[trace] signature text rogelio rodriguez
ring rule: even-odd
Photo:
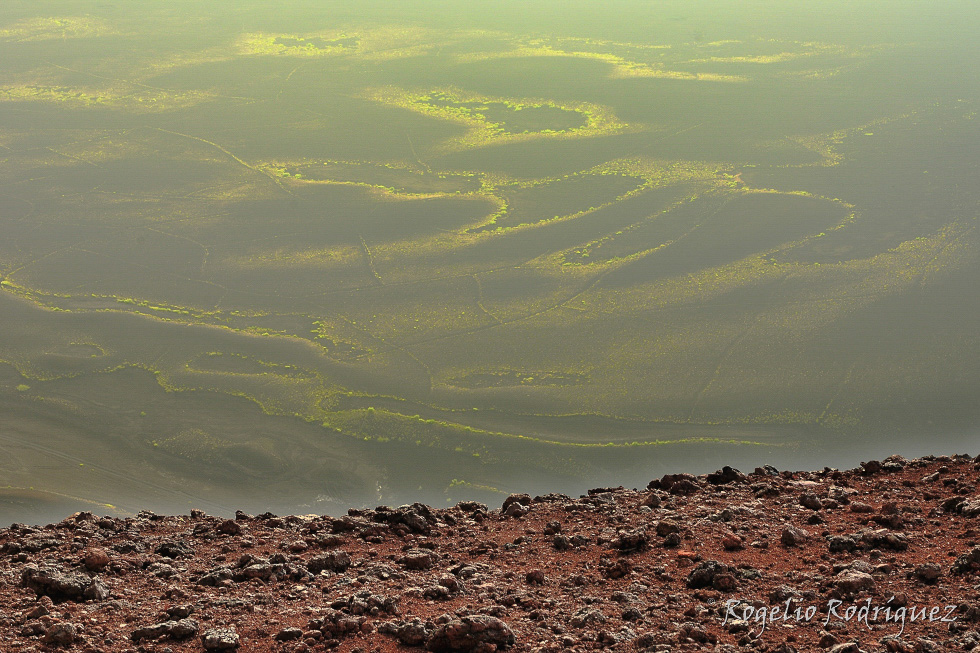
[[[872,599],[868,598],[861,602],[844,607],[842,600],[830,599],[826,605],[826,612],[821,624],[825,627],[833,620],[847,623],[852,622],[863,624],[870,630],[872,623],[889,623],[900,625],[899,636],[903,633],[907,623],[920,622],[931,622],[948,623],[956,621],[956,616],[951,616],[957,605],[935,606],[903,606],[887,605],[895,598],[892,597],[882,605],[872,605]],[[722,625],[738,620],[748,624],[758,624],[760,628],[758,634],[763,633],[768,625],[783,622],[806,623],[812,622],[819,612],[816,605],[793,606],[794,599],[790,598],[783,603],[769,606],[756,607],[738,599],[726,600],[726,610]]]

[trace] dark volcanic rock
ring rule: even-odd
[[[395,637],[403,644],[410,646],[419,646],[425,644],[427,640],[431,637],[434,627],[431,623],[423,621],[416,617],[409,621],[387,622],[378,627],[378,631]]]
[[[800,497],[799,502],[802,506],[816,511],[823,508],[823,503],[819,497],[812,493],[807,492],[802,494]]]
[[[612,547],[624,552],[630,552],[643,551],[649,547],[650,541],[645,528],[641,527],[630,531],[619,534],[612,542]]]
[[[235,630],[230,628],[219,628],[206,631],[202,636],[202,643],[206,651],[219,651],[237,649],[240,641],[239,636]]]
[[[690,573],[687,580],[687,586],[692,589],[707,587],[712,585],[717,575],[730,573],[730,568],[726,565],[714,560],[706,560],[698,564]]]
[[[501,512],[505,514],[512,504],[518,504],[524,507],[525,509],[532,504],[532,498],[527,494],[510,494],[504,501],[501,508]]]
[[[437,560],[439,558],[430,551],[423,549],[411,549],[398,559],[398,563],[408,570],[423,570],[431,568]]]
[[[289,627],[291,628],[285,628],[281,630],[276,634],[275,639],[277,641],[290,641],[300,639],[303,635],[303,631],[299,628]]]
[[[780,540],[783,545],[789,547],[797,546],[806,542],[809,540],[809,533],[803,529],[793,526],[786,526],[782,532]]]
[[[720,485],[738,482],[742,482],[747,478],[740,471],[729,466],[725,466],[717,472],[707,474],[706,480],[713,485]]]
[[[42,638],[43,643],[59,646],[70,646],[75,643],[80,633],[80,628],[74,624],[66,622],[56,622],[46,629]]]
[[[199,625],[197,621],[193,619],[182,619],[178,621],[172,621],[161,622],[147,627],[139,628],[133,631],[131,638],[135,644],[145,639],[158,639],[164,637],[179,640],[188,638],[197,634],[199,630]]]
[[[156,553],[164,557],[173,558],[180,558],[193,555],[194,549],[191,545],[181,540],[168,540],[160,544],[155,550]]]
[[[73,600],[77,601],[86,599],[103,600],[108,597],[108,590],[100,580],[88,576],[80,572],[66,572],[56,567],[49,565],[41,565],[29,564],[24,567],[21,576],[21,585],[32,590],[38,595],[46,595],[55,600]]]
[[[448,653],[493,650],[484,646],[488,644],[501,648],[507,648],[515,643],[514,633],[507,624],[497,618],[486,615],[474,615],[451,621],[437,628],[426,643],[426,649],[436,653]]]
[[[324,570],[336,572],[342,572],[347,570],[352,564],[351,558],[347,552],[340,550],[335,550],[311,558],[306,564],[307,568],[311,573],[316,574]]]
[[[965,574],[980,569],[980,547],[975,547],[970,552],[959,555],[956,559],[952,567],[952,573],[957,574]]]

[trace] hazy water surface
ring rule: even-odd
[[[600,485],[639,485],[668,471],[710,471],[723,465],[822,468],[898,453],[974,452],[980,417],[980,239],[978,17],[974,2],[497,2],[167,2],[8,2],[0,13],[0,522],[52,520],[77,509],[124,515],[140,509],[336,513],[350,505],[476,499],[496,503],[509,492],[581,491]]]

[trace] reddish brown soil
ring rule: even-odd
[[[500,510],[473,503],[437,510],[422,506],[353,510],[343,518],[251,516],[228,520],[194,511],[190,516],[163,517],[145,513],[129,519],[100,518],[84,512],[43,528],[18,525],[0,531],[0,651],[201,651],[226,646],[245,651],[494,651],[628,650],[805,651],[980,651],[980,613],[977,482],[979,463],[967,456],[910,460],[894,457],[852,471],[723,473],[697,477],[681,475],[654,480],[648,490],[598,489],[583,497],[513,495]],[[761,609],[787,605],[801,612],[762,624]],[[847,612],[864,606],[871,610],[867,620]]]

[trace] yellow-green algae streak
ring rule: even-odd
[[[466,30],[369,7],[344,18],[302,1],[280,9],[247,1],[234,11],[95,5],[73,16],[0,14],[5,76],[0,86],[0,325],[0,408],[10,418],[0,440],[12,463],[0,469],[9,486],[129,509],[119,497],[168,506],[207,501],[217,510],[269,502],[287,509],[334,509],[347,503],[494,496],[511,490],[628,482],[680,467],[804,459],[865,436],[869,449],[888,434],[973,426],[977,415],[956,399],[977,378],[976,301],[963,292],[977,271],[976,96],[953,78],[936,78],[904,94],[883,92],[880,72],[912,59],[940,66],[919,41],[835,36],[826,24],[806,29],[778,23],[762,36],[721,5],[711,28],[696,27],[701,10],[669,2],[661,16],[630,5],[621,25],[567,28],[523,23],[505,7],[497,20],[473,14]],[[54,456],[64,468],[35,480],[38,456]],[[630,27],[629,12],[657,27],[641,37]],[[99,465],[95,454],[116,456],[119,465]]]

